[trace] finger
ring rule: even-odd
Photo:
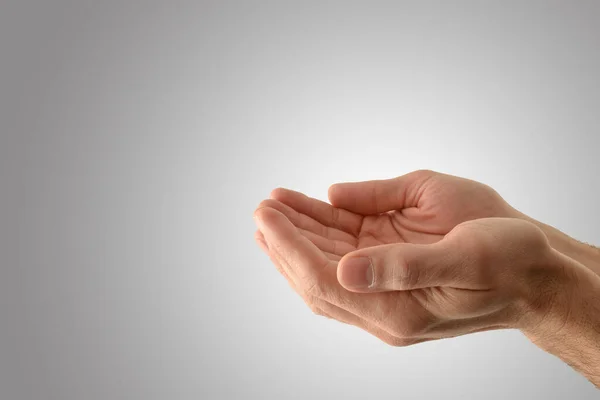
[[[308,290],[316,285],[325,268],[335,268],[335,264],[307,238],[301,234],[297,228],[280,212],[270,207],[264,207],[256,210],[254,214],[258,226],[268,244],[270,252],[273,253],[296,284]]]
[[[321,309],[317,307],[315,307],[316,313],[317,314],[327,318],[330,319],[334,320],[336,318],[334,318],[330,315]]]
[[[263,252],[267,254],[278,271],[288,282],[291,286],[295,285],[285,270],[283,266],[280,262],[270,251],[267,243],[261,231],[257,230],[255,233],[255,239],[256,241],[263,251]]]
[[[346,242],[334,240],[330,240],[321,236],[305,230],[299,229],[300,233],[306,237],[320,249],[325,252],[326,252],[340,256],[343,256],[348,253],[356,250],[356,247],[351,245]]]
[[[270,258],[272,262],[275,266],[278,271],[285,277],[290,287],[308,304],[307,297],[302,291],[298,290],[296,284],[285,271],[285,266],[286,264],[281,261],[276,253],[269,250],[268,244],[265,239],[264,236],[260,230],[256,230],[255,237],[261,247]]]
[[[266,253],[270,252],[269,251],[268,246],[264,238],[264,236],[260,230],[256,230],[254,237],[255,237],[255,240],[262,250]]]
[[[307,196],[298,192],[281,188],[277,188],[271,194],[271,198],[275,199],[285,204],[294,209],[298,212],[306,215],[326,226],[334,228],[350,234],[354,236],[358,235],[362,221],[362,216],[333,206],[327,203]]]
[[[309,304],[314,313],[339,322],[357,327],[370,334],[376,337],[385,343],[392,346],[407,346],[431,340],[426,338],[415,339],[413,338],[399,338],[380,328],[371,322],[341,308],[317,298],[305,299],[305,303]]]
[[[460,250],[451,248],[443,241],[428,245],[406,244],[396,244],[376,246],[358,250],[344,256],[338,265],[337,276],[341,285],[350,291],[361,292],[404,291],[440,286],[464,289],[479,289],[473,275],[474,268],[470,265],[470,259],[462,255]]]
[[[314,305],[313,308],[317,314],[319,314],[346,324],[355,326],[383,341],[383,342],[392,346],[406,346],[418,343],[428,339],[411,339],[399,338],[380,328],[376,325],[354,314],[332,304],[319,299],[311,299]]]
[[[309,231],[326,238],[333,240],[343,241],[353,245],[357,245],[357,238],[347,232],[328,226],[324,225],[320,222],[306,215],[299,212],[293,208],[277,200],[272,199],[268,199],[261,202],[258,207],[259,208],[267,206],[276,209],[286,216],[295,226],[301,229]]]
[[[405,175],[391,179],[383,180],[375,180],[360,182],[352,182],[335,184],[330,187],[328,193],[329,200],[334,207],[338,207],[356,213],[366,215],[376,214],[398,209],[417,207],[423,186],[436,173],[431,171],[416,171]]]

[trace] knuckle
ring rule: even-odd
[[[417,181],[419,185],[422,185],[439,175],[437,172],[429,169],[420,169],[415,171],[410,174],[412,178],[416,183]]]
[[[385,343],[390,346],[395,347],[405,347],[410,345],[414,343],[414,340],[402,338],[397,337],[388,335],[381,335],[381,334],[376,336]]]
[[[428,169],[420,169],[416,171],[415,172],[416,175],[426,177],[434,175],[436,173],[432,170]]]
[[[340,211],[338,208],[334,207],[333,206],[331,210],[332,216],[331,214],[332,223],[335,225],[337,225],[340,218]]]
[[[524,228],[524,235],[526,239],[521,242],[527,250],[531,253],[538,254],[544,254],[548,252],[551,248],[551,246],[548,238],[545,234],[540,228],[530,223]]]
[[[399,338],[405,339],[410,337],[414,334],[413,329],[406,320],[399,319],[396,323],[395,322],[393,328],[395,335]]]
[[[409,289],[416,286],[419,281],[420,270],[417,265],[415,261],[409,262],[403,259],[397,259],[396,262],[395,267],[392,272],[393,273],[392,280],[393,285],[395,290],[404,290]]]
[[[304,281],[303,287],[303,291],[306,297],[313,297],[320,298],[324,295],[322,284],[316,279],[308,279]]]
[[[385,343],[393,347],[402,347],[401,344],[401,339],[394,337],[390,337],[381,335],[377,337]]]
[[[411,339],[421,336],[428,331],[429,324],[422,320],[412,318],[410,319],[398,319],[395,323],[393,328],[394,330],[395,336],[402,340]]]
[[[456,226],[448,237],[454,242],[455,247],[464,257],[477,262],[487,262],[495,250],[495,240],[490,240],[487,228],[482,229],[478,222],[470,221]]]
[[[321,308],[318,307],[314,305],[309,305],[309,307],[313,314],[317,316],[325,316],[325,315]]]
[[[309,295],[306,295],[302,296],[305,303],[311,311],[313,314],[321,316],[323,315],[323,313],[322,309],[318,306],[318,301],[317,303],[316,299]]]
[[[413,341],[409,339],[395,338],[395,339],[393,342],[392,346],[397,347],[405,347],[409,346],[414,343]]]

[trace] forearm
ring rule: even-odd
[[[544,314],[540,323],[523,330],[526,335],[540,348],[558,357],[587,378],[600,389],[600,277],[588,270],[578,262],[556,251],[556,259],[564,266],[565,274],[565,281],[561,283],[559,291]]]
[[[594,272],[595,274],[600,276],[600,249],[580,242],[574,239],[557,229],[549,225],[545,224],[517,211],[521,219],[524,219],[537,225],[547,236],[551,246],[558,251],[577,261]]]

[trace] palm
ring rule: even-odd
[[[472,219],[509,216],[512,209],[494,190],[480,183],[447,175],[420,171],[400,178],[396,181],[374,181],[356,184],[329,193],[333,205],[307,197],[300,193],[284,190],[274,190],[272,197],[280,202],[278,207],[302,233],[331,258],[337,259],[349,252],[357,249],[385,244],[400,243],[428,244],[439,241],[458,224]]]
[[[442,238],[442,234],[431,233],[427,232],[424,226],[418,222],[411,225],[406,223],[406,219],[402,214],[400,210],[373,215],[364,216],[361,226],[357,235],[357,248],[362,248],[385,244],[400,243],[405,243],[426,244],[436,242]]]

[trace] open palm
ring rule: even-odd
[[[430,171],[417,171],[394,179],[340,184],[333,185],[329,191],[330,204],[308,197],[303,194],[285,189],[277,189],[272,192],[270,200],[266,200],[263,204],[282,212],[297,228],[332,260],[338,260],[347,253],[358,249],[385,244],[400,243],[428,244],[439,241],[457,225],[470,220],[488,217],[513,217],[517,212],[490,187],[474,181]]]

